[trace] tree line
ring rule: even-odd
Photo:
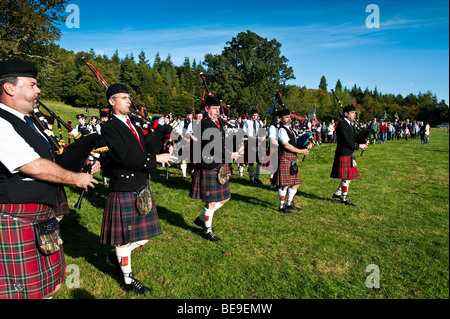
[[[339,115],[331,89],[335,91],[343,106],[353,103],[356,107],[360,121],[366,121],[386,115],[388,120],[411,120],[428,121],[433,125],[448,121],[448,106],[444,100],[439,101],[431,91],[415,95],[411,93],[405,97],[400,94],[382,93],[377,90],[362,89],[355,84],[352,88],[343,87],[339,79],[333,87],[329,87],[324,74],[317,88],[286,84],[295,78],[293,69],[288,64],[289,60],[281,54],[281,44],[275,39],[264,38],[249,30],[240,33],[228,41],[220,54],[206,54],[203,61],[192,61],[187,56],[182,65],[173,65],[170,54],[162,59],[158,52],[151,63],[143,50],[136,58],[131,52],[121,59],[117,51],[111,56],[96,54],[94,50],[75,52],[66,50],[55,43],[60,37],[61,32],[58,27],[65,19],[64,7],[69,0],[16,0],[0,2],[0,59],[19,58],[34,63],[39,69],[38,79],[43,98],[60,101],[76,107],[101,106],[106,107],[105,91],[83,61],[82,56],[101,73],[108,84],[123,83],[129,87],[134,99],[152,114],[162,114],[172,112],[181,116],[194,109],[198,109],[204,93],[200,72],[204,74],[211,93],[219,97],[229,108],[231,117],[248,114],[251,109],[259,107],[261,117],[270,119],[268,112],[272,105],[274,95],[279,92],[285,105],[294,113],[301,116],[310,115],[316,108],[316,116],[321,121],[338,120]]]

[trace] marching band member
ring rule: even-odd
[[[333,200],[337,200],[346,205],[355,206],[348,198],[348,188],[351,180],[359,177],[360,175],[356,166],[356,163],[353,156],[353,152],[359,149],[365,150],[368,146],[368,142],[365,144],[358,144],[356,133],[352,124],[354,122],[356,115],[356,107],[352,104],[346,106],[343,110],[344,115],[336,127],[336,133],[337,143],[332,170],[330,177],[333,178],[340,179],[341,182],[332,197]]]
[[[248,139],[246,147],[246,154],[245,159],[248,164],[249,176],[249,181],[251,182],[253,181],[258,184],[263,184],[259,177],[261,165],[258,161],[258,151],[259,145],[265,137],[259,137],[259,128],[261,127],[261,123],[258,119],[259,114],[257,110],[253,109],[251,112],[251,119],[245,121],[243,126],[243,130]],[[254,169],[255,163],[248,162],[248,157],[250,152],[255,153],[256,157],[256,166]],[[249,147],[249,141],[252,146],[254,147]],[[250,141],[253,140],[253,145]]]
[[[108,256],[109,261],[113,264],[122,272],[126,290],[142,294],[151,290],[134,277],[131,266],[131,253],[135,248],[143,246],[150,238],[160,235],[161,231],[156,206],[149,185],[149,169],[156,167],[157,162],[168,164],[174,158],[168,153],[154,155],[148,152],[139,120],[129,116],[131,100],[127,87],[122,84],[114,84],[109,87],[106,92],[107,99],[110,106],[110,120],[104,123],[102,129],[102,135],[109,147],[108,156],[110,163],[111,174],[109,190],[103,217],[101,235],[101,243],[117,246],[115,252]]]
[[[31,64],[15,60],[0,61],[0,147],[0,299],[31,299],[50,298],[61,288],[64,274],[64,258],[57,214],[61,213],[58,206],[63,199],[62,185],[75,185],[85,190],[97,183],[91,174],[74,172],[64,169],[55,163],[55,151],[48,139],[28,114],[32,113],[40,92],[36,82],[37,69]],[[38,234],[41,229],[49,232],[46,238],[52,243],[47,245]]]
[[[276,184],[278,187],[278,192],[280,204],[279,211],[286,213],[292,213],[292,209],[298,211],[302,209],[296,206],[295,207],[293,200],[300,183],[297,160],[297,154],[307,155],[312,145],[308,145],[307,149],[298,149],[295,136],[291,129],[291,121],[290,112],[287,108],[279,112],[281,119],[281,123],[278,132],[278,159],[279,157],[278,168],[276,176]],[[287,201],[285,205],[285,198],[287,194]]]
[[[205,103],[205,111],[206,113],[201,121],[201,161],[195,164],[195,168],[192,177],[192,181],[190,195],[192,199],[201,199],[205,204],[202,214],[195,219],[194,223],[203,228],[205,238],[211,241],[218,241],[221,239],[216,236],[212,227],[212,221],[214,213],[230,199],[231,195],[228,180],[230,173],[229,166],[224,159],[230,151],[225,150],[225,140],[224,121],[219,118],[220,110],[220,101],[217,97],[207,96]],[[208,152],[204,148],[212,143],[221,148],[221,153],[222,157],[219,159],[214,156],[215,147]],[[205,130],[214,131],[217,135],[204,134]],[[234,160],[237,156],[236,152],[231,154]],[[222,138],[219,140],[215,139],[218,135]]]

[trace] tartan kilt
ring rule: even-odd
[[[360,175],[358,171],[356,165],[354,168],[352,165],[352,156],[335,156],[332,169],[330,176],[331,178],[335,178],[343,180],[349,180],[358,178]]]
[[[291,175],[290,172],[290,166],[292,161],[297,160],[297,155],[289,152],[280,151],[279,156],[279,160],[278,169],[273,178],[276,186],[281,187],[299,185],[301,182],[299,178],[299,174]]]
[[[65,270],[65,263],[63,249],[49,256],[45,256],[40,253],[36,246],[35,236],[34,232],[33,225],[46,220],[53,218],[54,214],[52,208],[48,206],[37,204],[0,204],[0,299],[40,299],[55,290],[57,285],[62,284]]]
[[[192,176],[192,181],[190,193],[190,197],[194,199],[200,199],[206,203],[219,202],[226,199],[230,199],[231,195],[228,180],[224,185],[219,184],[217,175],[219,170],[213,169],[207,169],[196,167]],[[223,166],[225,166],[228,175],[232,174],[228,164],[221,164],[218,169]]]
[[[55,217],[60,218],[61,218],[66,215],[68,215],[70,211],[67,198],[64,187],[61,187],[60,193],[59,195],[59,199],[56,206],[54,207],[54,211]]]
[[[162,233],[157,212],[157,208],[152,194],[152,209],[147,215],[140,215],[136,206],[137,192],[109,192],[106,202],[102,223],[100,242],[104,244],[118,245],[122,245],[158,236]],[[139,191],[145,187],[144,185]]]

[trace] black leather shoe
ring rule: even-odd
[[[143,294],[147,292],[151,292],[152,290],[144,285],[138,280],[135,277],[134,279],[133,273],[131,273],[128,275],[132,280],[133,281],[129,284],[125,284],[125,288],[127,291],[131,291],[139,294]]]
[[[221,239],[214,234],[214,232],[213,228],[210,228],[205,231],[205,238],[209,240],[210,241],[220,241]]]
[[[202,220],[198,217],[194,220],[194,222],[196,225],[205,229],[206,228],[205,225],[204,221]]]
[[[333,200],[339,201],[342,202],[342,197],[339,195],[333,194],[332,199]]]
[[[301,211],[303,209],[299,207],[298,207],[293,204],[289,205],[286,205],[286,209],[289,210]]]
[[[291,211],[285,206],[286,207],[280,208],[278,210],[279,212],[291,214],[293,212]]]
[[[343,200],[342,203],[348,206],[355,206],[355,204],[351,202],[347,199],[345,200]]]

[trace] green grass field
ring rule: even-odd
[[[349,190],[350,199],[357,207],[348,207],[329,199],[340,181],[329,178],[335,145],[325,144],[313,147],[305,162],[299,162],[301,185],[295,199],[296,205],[304,208],[300,213],[284,214],[278,212],[278,194],[269,190],[269,175],[262,175],[263,185],[248,185],[248,173],[240,180],[236,169],[230,181],[232,199],[214,215],[213,228],[222,241],[214,243],[203,240],[201,230],[192,222],[202,210],[203,204],[189,197],[190,177],[182,180],[178,166],[172,166],[169,180],[165,180],[165,169],[159,167],[152,171],[151,188],[156,201],[163,234],[150,240],[142,250],[133,252],[132,266],[135,276],[154,290],[151,294],[144,296],[124,292],[121,286],[121,277],[105,257],[114,247],[98,243],[107,191],[98,174],[99,185],[88,193],[79,210],[73,208],[81,191],[73,187],[66,187],[71,213],[61,221],[67,267],[66,283],[54,299],[90,298],[95,299],[373,299],[449,299],[449,137],[443,129],[432,129],[430,143],[422,146],[419,139],[393,141],[369,147],[362,157],[356,154],[361,177],[351,182]],[[63,120],[75,122],[75,114],[85,111],[44,100]],[[367,288],[366,278],[375,274],[368,265],[376,265],[379,270],[379,288]],[[75,278],[79,278],[78,288],[73,286]]]

